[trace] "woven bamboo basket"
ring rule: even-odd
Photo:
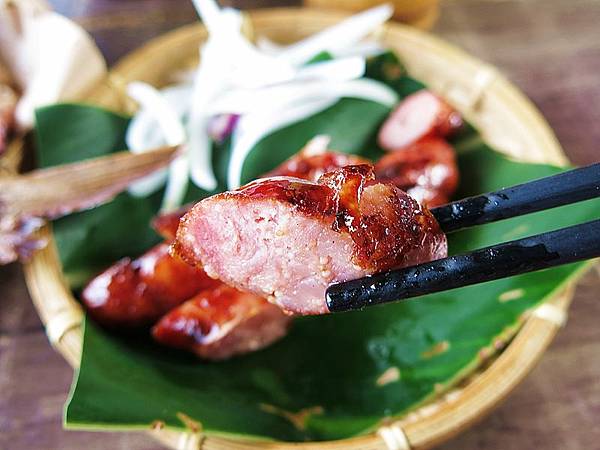
[[[361,11],[379,4],[390,3],[394,6],[394,19],[424,29],[428,29],[432,27],[436,21],[439,15],[439,0],[304,0],[305,5],[311,7],[317,7],[327,9],[337,9],[349,11]]]
[[[387,423],[374,433],[341,441],[310,443],[259,442],[243,442],[190,432],[179,432],[166,429],[148,431],[169,448],[218,450],[269,449],[342,449],[346,450],[419,449],[430,448],[450,438],[482,418],[510,392],[534,366],[565,320],[573,290],[571,286],[528,315],[508,347],[487,365],[450,392],[393,423]],[[554,135],[540,114],[524,95],[493,68],[440,40],[417,30],[398,24],[389,24],[382,29],[381,38],[385,44],[399,53],[412,75],[425,82],[434,90],[442,94],[478,127],[488,142],[517,159],[562,165],[567,161]],[[176,30],[154,40],[123,59],[87,100],[120,111],[131,112],[133,106],[123,93],[123,87],[129,81],[140,80],[159,86],[168,84],[178,70],[191,67],[197,57],[198,43],[207,37],[203,26],[193,25]],[[65,283],[50,226],[41,231],[50,244],[25,265],[26,279],[33,301],[46,328],[50,342],[74,368],[78,367],[82,346],[82,309]],[[257,33],[283,43],[297,40],[341,20],[344,14],[307,9],[275,9],[249,13],[250,22]]]

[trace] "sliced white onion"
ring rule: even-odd
[[[151,112],[156,119],[165,136],[165,140],[168,145],[178,145],[184,142],[185,138],[185,131],[177,113],[171,107],[158,90],[149,84],[141,82],[131,82],[127,87],[127,94],[141,105],[145,109]]]
[[[332,56],[337,59],[338,58],[345,58],[359,56],[365,58],[367,58],[378,55],[385,52],[386,48],[384,47],[378,42],[374,40],[367,40],[362,42],[357,43],[349,47],[345,47],[341,48],[331,51]]]
[[[306,66],[300,67],[296,75],[294,81],[305,80],[326,79],[332,81],[346,81],[362,77],[365,74],[366,64],[365,58],[357,57],[342,58],[333,60],[316,63]]]
[[[399,100],[397,93],[387,85],[378,81],[365,78],[353,80],[338,85],[338,89],[335,91],[338,96],[343,97],[370,100],[384,105],[390,107],[394,106]]]
[[[242,16],[238,11],[220,8],[215,0],[192,0],[209,32],[209,37],[201,50],[201,60],[190,85],[180,87],[171,93],[159,93],[151,86],[140,84],[130,85],[130,94],[143,106],[131,123],[126,138],[131,151],[141,151],[164,144],[180,144],[188,136],[185,156],[180,157],[171,164],[163,206],[169,209],[179,205],[185,193],[189,176],[201,189],[212,191],[218,186],[212,167],[212,144],[208,131],[209,121],[215,114],[243,114],[233,134],[232,155],[228,169],[228,184],[230,188],[239,186],[244,159],[260,139],[277,129],[305,118],[331,106],[342,97],[362,98],[391,106],[397,102],[397,95],[382,83],[367,79],[360,79],[365,73],[365,61],[363,55],[373,51],[373,47],[359,44],[361,40],[391,16],[392,8],[388,5],[373,8],[291,46],[281,47],[263,39],[258,49],[242,35]],[[345,54],[351,56],[304,66],[306,61],[323,51],[328,51],[335,55]],[[164,172],[154,174],[132,189],[146,190],[159,186],[165,176]],[[183,116],[188,118],[184,129]]]
[[[176,85],[183,84],[192,83],[193,81],[196,70],[195,66],[194,68],[188,68],[174,71],[173,73],[169,74],[168,82],[172,83]]]
[[[237,36],[229,36],[218,40],[222,53],[220,54],[235,55],[227,61],[230,65],[229,69],[223,73],[224,75],[232,85],[251,88],[288,81],[295,77],[296,71],[290,63],[261,53],[240,34]]]
[[[285,105],[307,99],[313,99],[335,97],[347,97],[371,100],[392,107],[398,100],[397,94],[385,84],[371,79],[357,79],[344,82],[314,81],[295,82],[254,90],[241,90],[231,91],[221,96],[208,108],[211,115],[228,113],[239,114],[268,110],[281,110]]]
[[[159,147],[166,144],[163,134],[160,129],[156,120],[149,110],[140,110],[132,119],[126,132],[125,141],[129,150],[133,153],[141,153],[149,149]],[[164,168],[152,173],[130,185],[127,191],[132,195],[138,197],[145,197],[161,188],[167,182],[168,169]]]
[[[243,19],[240,12],[230,8],[220,9],[214,0],[193,0],[199,14],[203,20],[209,32],[210,46],[218,48],[223,60],[220,64],[227,70],[223,70],[222,76],[227,77],[232,84],[240,86],[252,87],[291,79],[294,75],[294,71],[289,63],[272,57],[261,52],[243,35],[241,30]],[[228,58],[223,55],[230,55]]]
[[[159,123],[154,114],[148,109],[142,108],[132,119],[126,132],[125,141],[129,150],[134,153],[140,153],[149,149],[156,148],[167,144]],[[192,89],[191,84],[187,83],[179,85],[166,87],[160,91],[162,97],[182,121],[187,112]],[[130,185],[129,190],[130,194],[139,197],[144,197],[160,189],[167,182],[169,169],[161,169]],[[172,203],[171,198],[176,198],[175,194],[171,194],[173,188],[168,188],[172,184],[177,187],[181,182],[173,182],[174,173],[170,178],[163,203]],[[189,177],[186,172],[185,177]]]
[[[325,153],[328,149],[331,141],[331,136],[322,134],[324,135],[317,135],[310,140],[304,147],[300,152],[305,156],[312,156],[321,155]]]
[[[131,120],[126,132],[125,141],[128,149],[134,153],[140,153],[166,144],[163,133],[159,127],[158,122],[150,111],[145,109],[141,109],[137,113]]]
[[[289,107],[284,110],[272,110],[261,113],[244,115],[240,120],[233,136],[232,154],[228,168],[228,189],[232,190],[238,188],[241,183],[241,175],[245,159],[250,152],[261,139],[270,134],[276,130],[315,114],[334,105],[339,99],[330,97],[307,101],[301,104]]]
[[[384,4],[355,15],[335,25],[309,37],[297,43],[291,45],[282,50],[277,56],[285,60],[294,65],[301,65],[323,51],[334,52],[339,49],[348,48],[361,40],[389,19],[390,19],[393,13],[393,7],[389,4]]]
[[[168,180],[162,201],[161,210],[166,212],[174,210],[178,208],[183,204],[184,198],[188,188],[189,180],[189,174],[190,170],[189,165],[189,160],[185,154],[174,159],[171,163],[168,170]]]
[[[264,36],[259,36],[256,40],[256,45],[259,51],[268,55],[277,56],[281,51],[285,49],[285,46],[276,43],[268,38]]]
[[[194,183],[205,190],[213,190],[218,186],[212,170],[211,143],[206,130],[209,123],[208,107],[216,98],[233,85],[255,86],[290,78],[295,72],[289,64],[281,62],[262,54],[244,38],[240,30],[241,23],[235,16],[225,11],[218,10],[219,17],[214,16],[214,2],[202,2],[198,0],[198,8],[203,16],[205,9],[213,22],[219,22],[221,28],[210,28],[211,35],[202,49],[200,65],[196,73],[188,128],[189,141],[190,173]]]
[[[125,141],[129,150],[136,154],[146,150],[162,146],[167,144],[159,123],[153,112],[146,108],[142,107],[131,120],[126,132]],[[182,121],[187,112],[192,89],[191,84],[182,84],[161,89],[160,94],[172,110],[176,112],[180,121]]]
[[[183,83],[166,87],[160,90],[160,93],[162,97],[173,111],[177,113],[179,119],[183,122],[184,116],[188,113],[190,100],[193,90],[193,86],[191,82]]]
[[[366,58],[378,55],[386,51],[386,48],[381,45],[377,40],[366,40],[364,41],[355,43],[347,47],[342,47],[334,49],[330,49],[329,52],[335,59],[348,57],[359,56]],[[256,46],[261,52],[271,56],[276,56],[283,52],[286,47],[275,42],[264,36],[259,36],[256,41]]]
[[[128,188],[128,192],[135,197],[145,197],[157,191],[167,183],[169,172],[169,168],[160,169],[131,184]]]
[[[336,60],[324,61],[301,67],[289,72],[282,70],[278,76],[273,76],[268,80],[263,77],[260,83],[241,82],[233,79],[232,84],[239,89],[257,89],[275,86],[285,85],[302,81],[328,80],[333,81],[346,81],[362,77],[365,73],[366,65],[365,59],[361,57],[349,57]]]
[[[164,142],[168,145],[181,145],[185,139],[185,130],[179,118],[180,114],[172,108],[157,89],[148,84],[134,81],[127,86],[127,94],[139,103],[145,111],[151,115],[164,135]],[[187,170],[183,175],[186,181],[182,183],[181,169],[187,156],[183,155],[175,159],[170,165],[167,178],[167,188],[163,202],[163,209],[180,207],[187,188]],[[160,187],[165,180],[165,172],[157,172],[131,186],[129,191],[135,195],[148,195]],[[138,152],[156,148],[152,146],[143,148],[142,145],[150,142],[137,141],[143,139],[137,136],[135,127],[127,136],[128,140]],[[136,124],[141,129],[140,122]],[[153,139],[159,140],[155,136]]]
[[[222,9],[222,28],[218,36],[219,43],[223,48],[224,54],[236,56],[227,58],[232,67],[226,73],[232,84],[238,86],[253,87],[285,81],[291,79],[295,76],[295,70],[288,62],[275,58],[258,50],[242,33],[242,24],[243,20],[240,12],[232,9]]]
[[[221,10],[213,0],[195,0],[194,4],[206,24],[210,34],[208,39],[201,52],[201,60],[195,78],[188,128],[189,142],[188,150],[190,161],[190,174],[194,183],[205,190],[214,190],[218,184],[212,170],[211,153],[211,143],[207,133],[209,118],[206,109],[220,94],[232,85],[254,86],[289,78],[295,73],[289,64],[281,62],[259,52],[241,33],[241,17],[238,12],[231,10]]]
[[[194,6],[198,14],[201,18],[204,24],[207,29],[211,34],[217,32],[218,34],[221,23],[221,11],[216,1],[212,0],[192,0]]]
[[[222,58],[219,58],[219,49],[214,47],[214,42],[209,38],[203,49],[201,63],[196,72],[194,80],[189,121],[187,125],[188,137],[188,153],[190,165],[190,175],[195,185],[210,192],[217,187],[217,181],[212,170],[211,153],[211,144],[207,131],[209,118],[206,111],[207,106],[219,95],[226,86],[222,77],[221,64]]]
[[[212,169],[212,146],[206,130],[208,126],[208,118],[203,115],[190,119],[190,125],[194,124],[189,130],[190,134],[188,151],[190,166],[190,176],[193,182],[199,187],[207,191],[213,191],[217,186],[217,182]]]

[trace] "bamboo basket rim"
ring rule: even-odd
[[[305,443],[240,441],[195,431],[184,432],[168,429],[152,429],[148,432],[165,445],[178,449],[239,450],[260,449],[359,449],[368,450],[391,449],[397,450],[430,448],[447,440],[482,418],[507,396],[533,367],[566,319],[567,311],[573,295],[573,283],[560,287],[550,300],[531,312],[506,348],[484,369],[463,382],[462,386],[392,423],[382,425],[376,432],[338,441]],[[549,126],[535,107],[521,92],[493,68],[445,41],[410,27],[391,22],[384,27],[381,37],[384,43],[399,52],[411,73],[442,94],[482,131],[484,138],[504,152],[515,157],[523,156],[524,147],[533,143],[532,150],[526,159],[564,165],[568,161]],[[76,369],[81,357],[83,309],[69,289],[63,276],[50,225],[40,231],[49,244],[24,265],[26,282],[36,309],[45,327],[51,345]],[[175,48],[182,49],[207,37],[202,25],[193,24],[172,31],[156,38],[124,57],[110,72],[109,77],[85,99],[101,106],[111,106],[126,111],[132,106],[117,93],[136,72],[139,61],[151,55],[163,55]],[[343,19],[346,13],[299,8],[278,8],[249,12],[252,26],[260,32],[277,30],[286,31],[292,26],[297,34],[299,30],[312,32]],[[499,133],[493,133],[491,119],[507,121],[505,126],[522,135],[519,143],[502,141]],[[424,54],[432,65],[443,65],[448,71],[443,78],[428,70],[423,61]],[[481,92],[469,92],[467,88],[474,84]],[[165,63],[155,59],[158,65]]]

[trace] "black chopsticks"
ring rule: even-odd
[[[332,313],[352,310],[466,286],[570,263],[600,256],[600,220],[590,222],[486,248],[461,255],[454,256],[407,268],[383,273],[372,276],[330,286],[327,292],[327,306]]]
[[[359,279],[332,285],[327,289],[326,300],[330,312],[343,312],[485,282],[593,258],[600,257],[600,220],[589,222],[545,233],[402,269],[390,271]],[[600,163],[487,194],[462,200],[432,210],[442,227],[447,232],[552,208],[593,198],[600,197]]]
[[[460,200],[431,210],[444,232],[449,233],[461,229],[553,208],[586,200],[600,196],[600,163],[567,171],[558,174],[493,192]]]

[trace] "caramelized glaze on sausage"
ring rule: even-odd
[[[154,247],[143,255],[136,259],[124,258],[93,279],[84,289],[81,296],[86,309],[93,318],[104,325],[114,327],[119,326],[134,327],[147,326],[152,324],[167,312],[193,296],[201,290],[217,286],[219,282],[209,278],[203,270],[193,267],[169,254],[170,244],[163,243]]]
[[[280,308],[255,295],[239,291],[221,283],[218,287],[202,291],[194,297],[166,314],[152,329],[154,339],[165,345],[190,351],[205,359],[221,360],[235,355],[257,350],[266,346],[285,335],[291,323],[291,317],[285,315]]]
[[[311,181],[316,181],[324,174],[349,165],[371,164],[368,160],[359,156],[343,153],[331,151],[327,151],[314,154],[303,150],[284,162],[279,166],[265,175],[265,177],[270,177],[281,176],[299,178]]]
[[[376,179],[392,183],[409,194],[415,199],[431,208],[447,203],[457,189],[459,178],[459,174],[454,149],[444,140],[440,138],[429,138],[420,141],[405,149],[385,155],[375,164]]]

